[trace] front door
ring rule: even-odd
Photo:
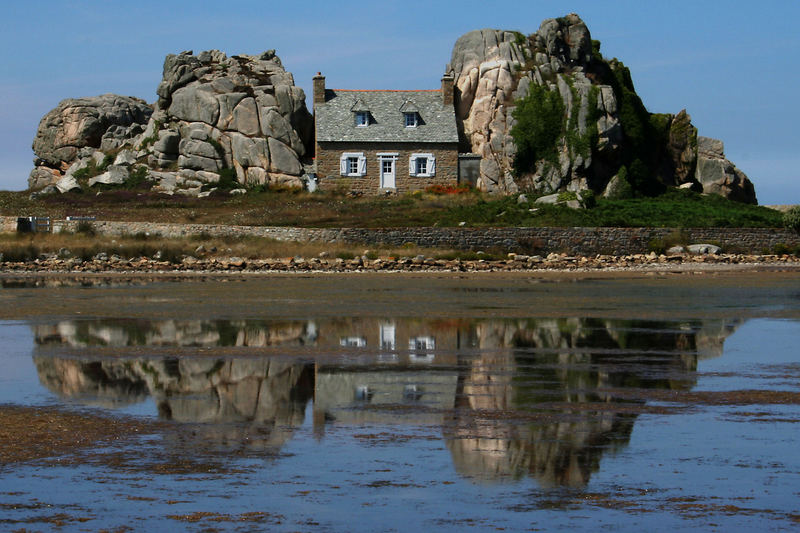
[[[393,158],[382,158],[380,161],[380,166],[381,170],[380,175],[380,188],[389,188],[393,189],[396,187],[395,182],[395,174],[396,160]]]

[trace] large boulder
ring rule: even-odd
[[[147,139],[153,139],[151,162],[163,168],[177,165],[177,171],[188,170],[219,172],[227,168],[233,169],[242,185],[284,184],[287,176],[301,176],[305,155],[312,153],[313,120],[305,104],[305,94],[294,82],[292,75],[285,70],[273,50],[256,56],[241,55],[229,57],[221,52],[214,50],[194,55],[191,51],[166,57],[162,82],[159,86],[157,108],[139,145],[146,146]]]
[[[736,201],[753,204],[758,204],[753,184],[746,175],[725,157],[723,141],[702,136],[698,138],[696,179],[702,187],[703,193],[717,194]]]
[[[145,101],[132,97],[109,94],[93,97],[62,100],[57,107],[46,114],[42,119],[33,142],[33,150],[41,164],[54,168],[66,170],[70,163],[78,158],[80,149],[85,147],[100,148],[104,135],[111,129],[114,135],[119,136],[133,125],[142,125],[147,123],[153,111]]]

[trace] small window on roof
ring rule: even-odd
[[[368,126],[369,122],[369,111],[356,111],[355,114],[355,123],[356,127],[364,127]]]
[[[415,112],[404,112],[404,119],[405,127],[412,128],[417,127],[418,123],[418,114]]]

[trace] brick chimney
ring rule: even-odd
[[[454,79],[452,74],[448,73],[443,76],[441,80],[442,103],[446,106],[453,106],[454,96]]]
[[[325,78],[319,71],[316,76],[313,77],[313,105],[325,103]]]

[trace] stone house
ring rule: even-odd
[[[390,192],[406,192],[424,189],[432,185],[453,186],[458,185],[458,152],[459,142],[453,98],[454,88],[452,76],[445,75],[439,90],[354,90],[326,89],[324,76],[319,74],[313,78],[313,95],[315,126],[315,168],[318,179],[318,187],[323,190],[345,189],[360,194],[373,195]]]

